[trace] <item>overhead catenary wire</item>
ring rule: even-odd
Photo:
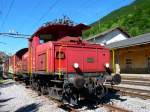
[[[14,38],[25,39],[31,39],[23,36],[18,36],[6,35],[2,35],[5,36]]]
[[[1,0],[0,3],[0,16],[3,12],[2,13],[3,8],[3,0]]]
[[[8,11],[5,17],[4,18],[4,19],[0,27],[0,29],[4,26],[8,16],[9,16],[10,13],[12,8],[15,1],[16,0],[12,0],[8,9]]]
[[[0,33],[0,35],[9,37],[16,38],[27,39],[31,39],[29,38],[31,35],[22,34],[14,33]]]
[[[40,7],[41,0],[36,1],[36,4],[31,8],[30,13],[27,14],[26,19],[30,19],[28,18],[33,16],[33,13],[34,9],[38,8],[39,5]],[[24,21],[23,19],[18,29],[22,28],[23,25],[26,24],[27,20],[26,21],[24,17]]]
[[[52,5],[50,5],[48,9],[42,14],[38,20],[38,21],[35,22],[33,26],[33,27],[45,17],[49,12],[49,11],[53,9],[58,2],[60,0],[56,0]]]
[[[32,36],[30,35],[25,34],[13,33],[4,33],[6,32],[2,33],[0,31],[0,35],[12,35],[21,36],[25,36],[23,37],[28,36]]]

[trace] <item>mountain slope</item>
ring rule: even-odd
[[[90,29],[84,32],[83,33],[83,37],[86,38],[90,36],[95,35],[102,32],[114,27],[119,26],[123,28],[125,30],[132,36],[136,36],[141,34],[150,32],[150,0],[136,0],[131,4],[127,6],[121,8],[112,12],[106,16],[104,17],[100,20],[92,24]]]

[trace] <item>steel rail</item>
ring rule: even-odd
[[[102,106],[107,109],[111,112],[133,112],[130,110],[128,110],[122,107],[117,106],[114,104],[106,104],[102,105]]]
[[[109,88],[110,89],[119,91],[117,93],[121,95],[128,95],[134,97],[138,97],[144,99],[150,99],[150,90],[144,90],[132,88],[123,87],[113,86],[107,85],[105,86]]]

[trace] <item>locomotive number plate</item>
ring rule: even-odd
[[[87,62],[89,63],[93,63],[94,61],[94,59],[92,58],[87,58]]]

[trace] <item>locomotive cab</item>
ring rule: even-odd
[[[29,42],[29,49],[26,57],[27,61],[25,62],[27,66],[27,72],[31,78],[29,80],[32,87],[38,91],[42,92],[42,94],[48,94],[51,96],[61,100],[66,101],[72,104],[78,104],[79,99],[82,98],[92,97],[101,98],[104,96],[107,91],[106,87],[104,85],[105,82],[110,82],[116,84],[120,82],[120,75],[111,76],[111,71],[109,66],[110,62],[110,54],[109,49],[105,48],[105,47],[98,44],[93,44],[85,41],[81,39],[82,34],[82,30],[87,28],[85,25],[81,24],[75,26],[71,26],[62,24],[52,24],[42,27],[34,33]]]

